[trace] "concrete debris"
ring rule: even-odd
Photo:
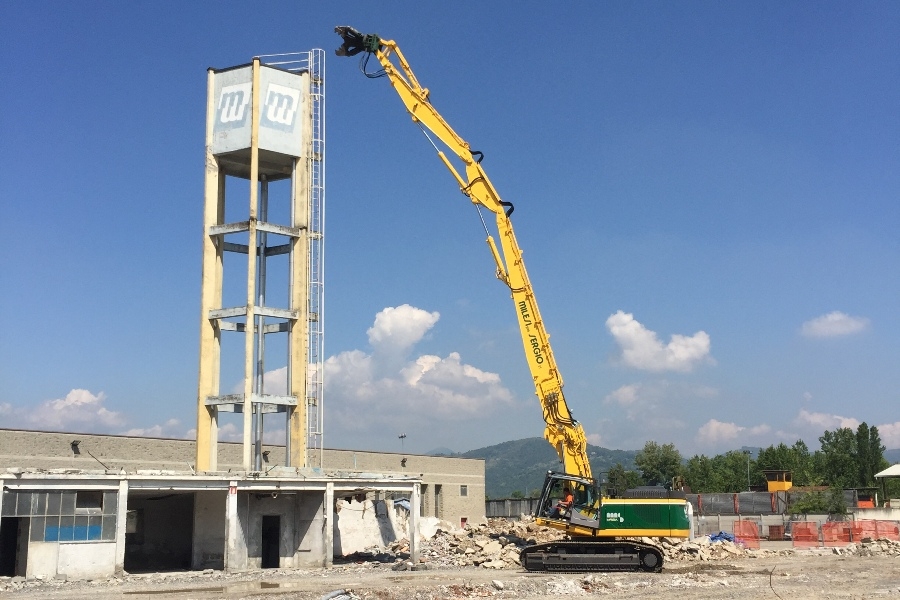
[[[422,542],[420,548],[420,561],[428,563],[432,568],[449,567],[478,567],[488,569],[520,570],[519,553],[526,546],[565,538],[562,533],[550,528],[538,526],[531,517],[524,516],[519,520],[491,519],[486,523],[471,525],[453,531],[438,529],[433,537]],[[754,559],[772,556],[785,556],[800,552],[816,552],[816,549],[748,549],[739,543],[726,540],[712,542],[708,535],[692,540],[673,538],[641,538],[642,542],[654,544],[663,551],[665,563],[721,561],[738,558]],[[863,556],[876,555],[900,555],[900,542],[877,540],[836,548],[819,549],[820,552]],[[409,560],[408,540],[402,539],[383,549],[373,548],[346,558],[359,561],[395,562]]]
[[[321,596],[320,600],[359,600],[359,596],[350,591],[344,590],[338,590]]]
[[[843,560],[847,557],[872,557],[871,562],[887,560],[895,563],[895,557],[900,557],[900,542],[883,539],[860,542],[838,547],[792,548],[789,542],[763,543],[763,549],[749,549],[728,540],[713,543],[707,535],[691,540],[668,538],[640,538],[645,542],[655,544],[665,555],[663,575],[619,576],[603,573],[560,577],[549,573],[546,578],[523,578],[519,558],[519,551],[526,546],[564,538],[559,531],[538,526],[530,517],[515,521],[497,519],[460,529],[439,529],[431,539],[419,541],[419,562],[412,562],[408,540],[402,539],[381,547],[372,547],[343,558],[336,558],[334,566],[324,570],[268,569],[263,573],[269,582],[317,572],[316,577],[335,577],[345,574],[392,570],[406,572],[427,570],[436,574],[418,580],[431,581],[437,574],[486,569],[503,572],[487,571],[471,579],[471,583],[443,585],[428,598],[497,596],[504,597],[526,594],[559,597],[619,593],[636,582],[656,582],[669,588],[708,586],[723,588],[737,584],[727,577],[738,561],[758,561],[763,565],[780,565],[779,578],[800,584],[808,581],[806,573],[783,569],[793,561],[804,565],[832,560]],[[128,574],[103,580],[74,582],[59,577],[42,580],[0,576],[0,597],[10,592],[36,593],[40,590],[48,592],[63,588],[80,590],[85,598],[94,587],[176,586],[180,589],[192,585],[203,586],[211,582],[222,585],[253,581],[261,576],[261,572],[228,573],[208,568],[200,572]],[[349,587],[335,585],[345,596],[335,596],[334,600],[355,599]],[[376,598],[353,587],[359,598],[369,600]],[[748,574],[758,572],[756,565],[747,564]]]

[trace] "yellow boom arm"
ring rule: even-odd
[[[414,121],[430,131],[444,143],[465,165],[465,175],[461,174],[442,151],[438,149],[438,156],[456,180],[461,190],[473,203],[495,213],[502,256],[493,237],[489,234],[486,240],[497,266],[497,277],[510,288],[528,364],[541,405],[546,426],[544,436],[556,449],[566,473],[590,478],[591,470],[587,455],[587,441],[582,427],[569,412],[563,393],[563,381],[556,364],[549,341],[509,216],[512,212],[512,204],[502,200],[481,166],[482,153],[475,151],[449,126],[429,101],[429,91],[421,86],[395,42],[381,39],[374,35],[364,35],[349,27],[337,27],[335,31],[343,37],[345,43],[335,52],[340,56],[351,56],[364,51],[376,57],[384,72],[373,76],[386,75]],[[400,67],[394,65],[393,56]]]

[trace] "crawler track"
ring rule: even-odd
[[[663,564],[663,557],[660,549],[653,545],[636,541],[592,541],[566,540],[545,543],[527,547],[520,552],[520,562],[528,571],[551,572],[637,571],[660,572]]]

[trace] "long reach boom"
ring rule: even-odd
[[[541,405],[546,426],[544,436],[555,448],[566,473],[591,478],[591,470],[587,455],[587,441],[581,424],[575,420],[568,408],[563,392],[563,380],[555,361],[549,340],[513,229],[510,217],[514,209],[511,203],[502,200],[481,165],[484,154],[470,148],[469,144],[452,129],[430,102],[428,89],[421,86],[396,43],[373,34],[362,34],[351,27],[341,26],[334,30],[343,38],[343,45],[335,52],[340,56],[353,56],[365,51],[364,66],[371,54],[380,62],[381,70],[374,73],[363,72],[370,77],[386,76],[404,104],[413,121],[434,134],[464,164],[465,174],[460,173],[444,152],[436,146],[438,156],[456,180],[461,191],[476,205],[494,213],[502,254],[489,232],[486,240],[497,267],[496,276],[510,288],[528,364]]]

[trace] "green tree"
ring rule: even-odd
[[[792,453],[795,461],[795,465],[792,470],[793,484],[799,486],[803,486],[822,485],[824,480],[815,455],[810,453],[808,446],[802,440],[798,440],[791,448]]]
[[[797,458],[794,450],[783,443],[780,443],[776,446],[771,446],[761,450],[757,458],[757,465],[759,469],[766,470],[787,470],[793,472],[797,467]]]
[[[753,480],[762,483],[763,479],[761,475],[761,470],[786,470],[791,472],[793,484],[797,486],[822,485],[823,479],[816,466],[817,462],[805,443],[801,440],[797,440],[793,445],[789,447],[783,443],[761,450],[756,461],[756,468],[759,476]]]
[[[644,483],[639,474],[634,471],[626,470],[621,463],[616,463],[609,471],[607,476],[608,486],[620,492],[643,485]]]
[[[514,499],[520,499],[524,498],[524,493],[518,490],[514,490],[516,491],[511,492],[510,497]]]
[[[824,513],[831,514],[845,514],[847,510],[843,495],[843,490],[839,488],[831,488],[826,492],[816,491],[804,493],[797,495],[792,495],[789,512],[793,514],[820,514]]]
[[[868,427],[864,421],[859,426],[856,433],[857,447],[857,457],[859,478],[858,487],[873,487],[876,483],[874,475],[882,469],[885,461],[883,455],[885,448],[881,443],[879,432],[876,426]]]
[[[754,462],[750,457],[749,453],[741,451],[730,451],[722,455],[715,457],[714,462],[722,480],[725,492],[734,492],[747,491],[748,484],[752,483],[754,468],[753,464]],[[750,474],[750,481],[748,481],[748,471]]]
[[[693,493],[712,493],[724,491],[724,485],[712,459],[704,455],[695,455],[688,460],[685,469],[684,477],[686,485],[690,488]]]
[[[821,445],[823,474],[826,484],[830,486],[845,489],[857,486],[858,477],[857,442],[856,436],[850,428],[840,428],[833,431],[825,431],[819,439]]]
[[[870,427],[863,421],[854,432],[851,428],[840,428],[833,431],[825,431],[819,439],[821,444],[821,454],[818,458],[822,477],[827,485],[843,489],[875,486],[874,475],[882,468],[884,461],[883,453],[885,449],[881,442],[877,427]]]
[[[672,443],[660,445],[654,441],[648,441],[642,450],[638,451],[634,461],[639,470],[644,481],[652,485],[664,485],[677,475],[682,475],[682,457]]]
[[[741,451],[731,451],[711,458],[704,455],[696,455],[687,461],[684,471],[685,481],[694,493],[733,493],[747,490],[748,484],[748,460],[751,481],[758,484],[764,480],[756,462],[749,458],[748,453]]]
[[[856,433],[856,448],[857,470],[857,485],[863,487],[870,485],[869,481],[874,482],[874,475],[875,471],[870,471],[870,467],[871,461],[870,456],[871,452],[870,443],[870,430],[866,422],[862,422],[858,427]]]

